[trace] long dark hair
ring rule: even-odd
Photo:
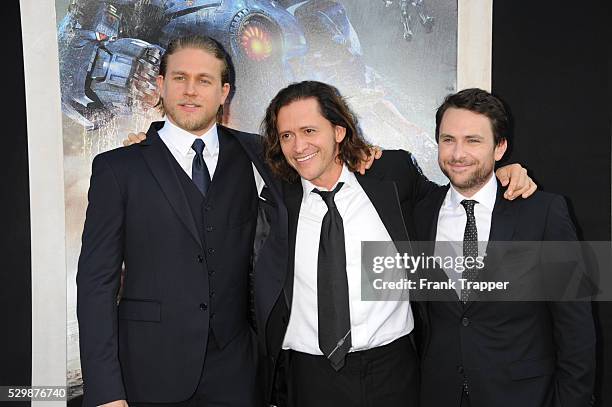
[[[350,109],[345,99],[341,95],[337,88],[321,82],[313,81],[304,81],[298,83],[294,83],[281,90],[273,99],[266,110],[266,114],[261,126],[261,132],[264,137],[264,156],[267,163],[274,174],[283,179],[290,182],[296,181],[299,177],[298,173],[289,165],[282,152],[277,127],[277,118],[279,110],[293,102],[310,98],[317,100],[322,116],[334,125],[344,127],[346,131],[346,135],[340,143],[337,159],[347,165],[348,169],[353,172],[357,170],[360,161],[370,156],[370,146],[363,138],[355,115]]]

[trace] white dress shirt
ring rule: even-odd
[[[343,220],[348,283],[352,346],[350,351],[359,351],[385,345],[411,332],[414,326],[413,315],[408,301],[361,301],[361,241],[392,241],[376,210],[354,175],[344,166],[338,182],[345,182],[335,196],[335,203]],[[288,326],[283,343],[283,349],[289,349],[315,355],[322,355],[318,342],[317,273],[318,252],[322,220],[328,209],[321,196],[313,192],[315,186],[307,180],[302,179],[303,195],[297,226],[292,307]]]
[[[203,152],[203,157],[208,169],[212,181],[219,157],[219,142],[217,125],[212,126],[205,134],[199,137],[179,127],[166,118],[164,126],[158,131],[159,136],[168,148],[173,156],[189,177],[192,178],[192,165],[196,152],[191,148],[196,138],[201,138],[205,145]],[[254,174],[258,195],[260,195],[265,183],[254,165],[253,166]]]
[[[461,200],[474,200],[478,202],[474,207],[474,212],[478,238],[479,256],[484,256],[490,232],[492,215],[497,193],[497,179],[493,173],[490,178],[484,186],[470,198],[465,197],[454,188],[451,184],[439,212],[437,225],[436,242],[454,242],[449,244],[441,243],[436,243],[434,256],[463,256],[462,245],[467,218],[466,210],[461,204]],[[462,275],[451,269],[445,269],[448,276],[456,282]],[[460,284],[456,284],[457,290],[460,293]]]

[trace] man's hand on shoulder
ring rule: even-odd
[[[364,176],[366,170],[370,169],[374,161],[375,160],[381,158],[382,154],[382,149],[377,146],[371,146],[369,150],[370,154],[366,156],[362,157],[362,160],[357,170],[357,172]]]
[[[502,186],[507,186],[507,189],[504,194],[504,197],[509,200],[513,200],[519,196],[526,198],[532,195],[537,190],[537,186],[533,180],[528,175],[526,169],[519,164],[511,164],[500,168],[496,171],[496,175]]]
[[[97,407],[129,407],[127,401],[125,400],[117,400],[112,402],[103,404]]]
[[[128,134],[128,138],[123,140],[123,142],[122,142],[124,146],[129,146],[133,144],[139,143],[143,141],[147,138],[145,133],[144,132],[140,132],[138,133],[130,133]]]

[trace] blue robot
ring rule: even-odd
[[[270,99],[279,87],[296,80],[315,79],[337,84],[349,77],[352,86],[367,87],[371,77],[364,63],[359,40],[342,4],[331,0],[282,1],[260,0],[72,0],[67,13],[59,25],[60,72],[63,110],[68,117],[90,130],[104,125],[113,116],[131,114],[136,105],[153,105],[157,98],[155,84],[160,58],[169,41],[176,37],[191,34],[203,34],[215,38],[229,51],[236,70],[234,87],[241,92],[232,105],[233,112],[239,112],[247,127],[253,127],[262,109],[261,104]],[[422,1],[401,2],[401,14],[406,13],[410,4],[422,11]]]

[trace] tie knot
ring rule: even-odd
[[[462,200],[460,203],[464,208],[467,214],[469,215],[473,215],[474,213],[474,207],[476,203],[479,203],[477,201],[473,200]]]
[[[318,189],[313,189],[313,191],[321,196],[323,200],[326,204],[328,208],[328,209],[333,207],[335,206],[334,201],[334,197],[336,193],[340,190],[343,185],[343,182],[339,182],[333,191],[322,191]]]
[[[198,138],[196,138],[191,147],[198,155],[202,155],[205,147],[205,144],[202,139]]]

